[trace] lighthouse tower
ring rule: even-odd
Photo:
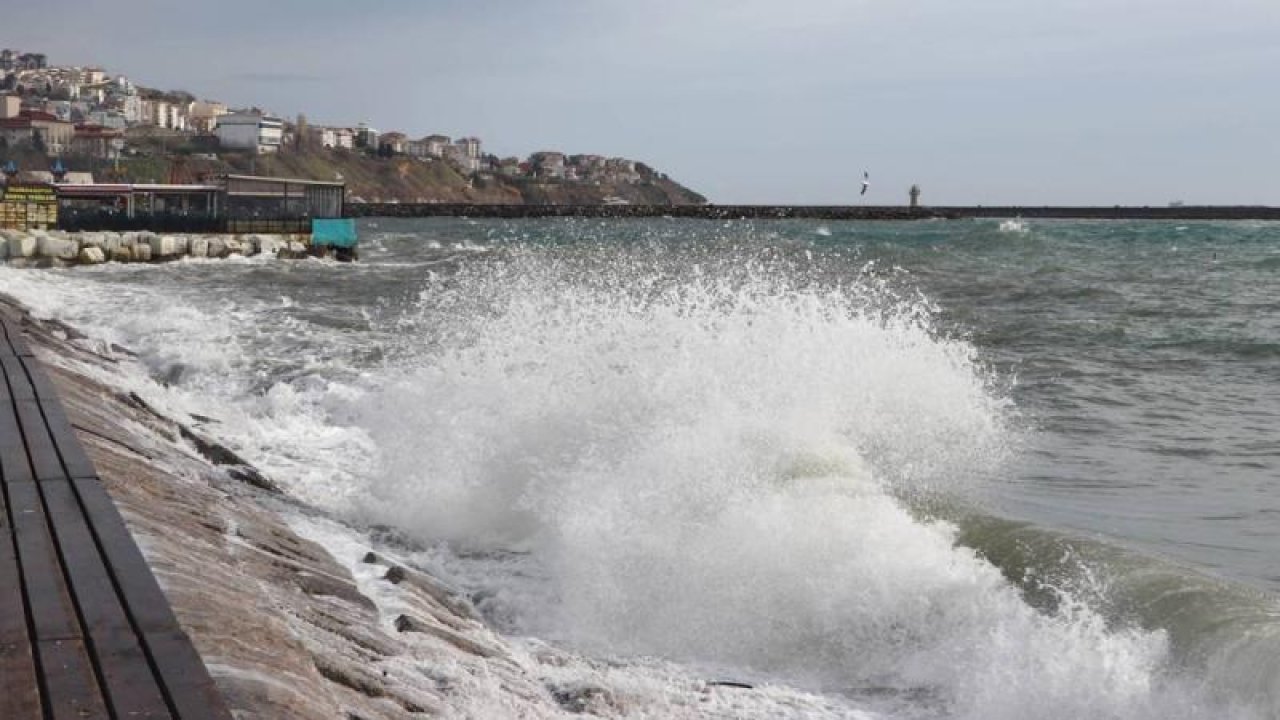
[[[918,185],[913,184],[909,190],[910,202],[910,208],[915,209],[919,207],[919,198],[921,191]]]

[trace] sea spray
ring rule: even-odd
[[[524,558],[507,577],[488,563],[480,591],[489,614],[518,632],[550,637],[595,653],[651,654],[719,666],[879,703],[886,697],[911,698],[916,710],[966,717],[1197,717],[1205,711],[1196,694],[1167,675],[1167,643],[1163,633],[1113,627],[1069,594],[1051,616],[1032,609],[994,567],[957,543],[953,525],[914,518],[896,496],[913,492],[959,491],[1002,458],[1008,442],[1007,409],[967,344],[937,335],[926,312],[869,275],[832,285],[797,275],[794,261],[741,257],[701,262],[696,253],[611,252],[604,258],[582,249],[556,258],[528,250],[466,269],[424,293],[420,334],[407,333],[403,377],[368,398],[364,424],[379,441],[383,467],[364,509],[370,518],[485,559],[516,551]]]
[[[229,263],[4,275],[5,289],[86,331],[94,341],[132,347],[163,386],[140,374],[135,389],[155,403],[211,419],[208,430],[273,473],[293,493],[345,517],[397,523],[429,547],[420,559],[448,570],[503,630],[538,634],[599,655],[587,662],[623,678],[639,653],[663,653],[690,663],[670,672],[752,682],[759,687],[717,707],[749,716],[789,683],[892,716],[1027,717],[1249,717],[1209,698],[1233,696],[1277,713],[1269,670],[1275,615],[1255,611],[1231,629],[1213,620],[1223,593],[1206,584],[1201,598],[1214,637],[1201,662],[1180,657],[1181,637],[1199,635],[1159,586],[1145,623],[1096,602],[1118,595],[1114,583],[1084,593],[1076,583],[1054,583],[1055,602],[1030,604],[1001,574],[1003,559],[957,546],[957,526],[902,507],[922,494],[950,491],[964,501],[988,491],[981,478],[989,473],[1017,484],[999,464],[1019,423],[972,345],[951,339],[909,283],[951,284],[943,316],[975,326],[989,354],[988,305],[977,313],[954,288],[974,285],[977,268],[1002,267],[994,288],[1006,288],[1023,254],[1049,255],[1058,245],[943,243],[966,229],[931,225],[936,244],[913,249],[918,230],[859,226],[860,236],[893,238],[889,264],[867,265],[856,250],[820,250],[785,230],[752,236],[740,223],[713,231],[727,236],[687,247],[700,230],[669,222],[590,227],[610,244],[538,241],[544,227],[521,225],[531,242],[504,246],[498,225],[478,227],[497,249],[467,254],[418,249],[413,236],[386,241],[387,261],[333,273],[322,264]],[[633,714],[700,716],[635,697],[626,705]],[[639,228],[665,236],[659,249],[623,237]],[[588,673],[567,656],[558,687]],[[1066,265],[1090,256],[1093,240],[1072,246]],[[912,268],[894,283],[892,263]],[[1013,266],[997,262],[1016,249]]]

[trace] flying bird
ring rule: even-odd
[[[864,170],[864,178],[862,184],[860,195],[865,195],[869,187],[869,173]]]

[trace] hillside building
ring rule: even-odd
[[[284,124],[282,119],[255,113],[232,113],[217,117],[215,130],[223,149],[252,151],[261,154],[277,153],[283,140]]]

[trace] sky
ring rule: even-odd
[[[720,204],[901,204],[916,183],[926,205],[1055,205],[1280,204],[1280,0],[499,0],[222,0],[200,3],[165,0],[0,0],[0,46],[46,53],[52,64],[96,64],[147,87],[187,90],[200,97],[346,127],[365,121],[382,131],[481,137],[485,150],[504,157],[546,150],[628,157],[647,163]],[[858,197],[863,171],[872,178],[867,196]]]

